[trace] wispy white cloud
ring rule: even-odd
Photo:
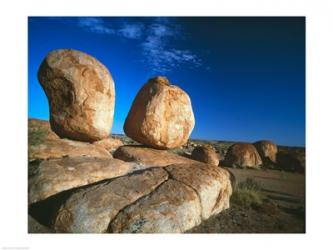
[[[162,23],[154,23],[150,25],[147,32],[148,34],[145,40],[141,44],[145,61],[150,65],[153,72],[162,74],[170,71],[175,68],[180,66],[186,64],[196,67],[201,66],[201,59],[194,53],[189,50],[174,48],[173,44],[170,41],[179,39],[181,35],[177,28],[172,29],[172,26],[164,22]]]
[[[78,26],[81,27],[86,30],[94,33],[103,34],[114,34],[115,32],[115,30],[111,28],[107,27],[102,18],[92,17],[81,17],[83,18],[78,18]]]
[[[83,17],[78,19],[78,26],[86,30],[87,31],[99,34],[114,35],[120,36],[127,39],[137,39],[141,41],[139,45],[143,56],[143,60],[149,67],[154,74],[163,74],[170,71],[182,65],[186,65],[194,67],[198,67],[202,65],[201,59],[193,52],[187,49],[177,48],[174,42],[184,39],[184,38],[179,26],[174,23],[170,22],[168,18],[156,18],[148,23],[127,22],[115,27],[110,27],[101,17]]]
[[[126,38],[132,39],[136,39],[141,38],[143,32],[144,26],[142,23],[135,23],[133,24],[124,24],[118,31],[119,34]]]

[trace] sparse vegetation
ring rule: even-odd
[[[231,202],[238,205],[246,207],[256,206],[260,206],[261,205],[263,201],[263,197],[260,191],[261,189],[260,185],[251,178],[247,178],[246,180],[238,184],[235,189],[233,193],[231,198]]]
[[[38,145],[43,141],[48,134],[48,130],[44,128],[39,128],[37,129],[29,129],[28,134],[28,142],[29,146],[33,146]]]
[[[288,180],[288,172],[287,172],[283,170],[281,170],[280,175],[282,180]]]
[[[31,129],[29,127],[28,134],[28,158],[29,160],[33,158],[31,147],[36,146],[42,143],[48,135],[48,133],[49,133],[47,129],[42,127],[39,127]]]

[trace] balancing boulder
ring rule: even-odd
[[[50,109],[50,122],[52,130],[61,137],[82,141],[93,142],[108,137],[110,133],[113,121],[115,97],[114,82],[110,73],[106,67],[95,58],[85,53],[76,50],[68,49],[61,49],[50,52],[46,57],[39,68],[38,77],[41,84],[47,96]]]
[[[138,142],[148,146],[160,149],[165,149],[178,147],[186,143],[194,127],[195,121],[190,98],[183,90],[176,86],[170,84],[167,78],[163,77],[156,77],[151,79],[141,88],[134,101],[124,124],[124,130],[127,136]]]

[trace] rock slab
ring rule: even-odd
[[[189,164],[189,163],[171,165],[166,167],[159,167],[149,168],[131,173],[121,177],[112,179],[102,183],[85,187],[76,191],[69,196],[57,212],[55,218],[54,228],[57,232],[76,233],[103,233],[107,232],[116,233],[177,233],[184,232],[197,225],[203,220],[228,208],[232,190],[228,172],[223,169],[209,165],[199,163]]]
[[[75,157],[73,158],[67,158],[47,160],[40,162],[34,162],[29,164],[29,178],[28,182],[29,204],[31,204],[47,198],[58,193],[68,190],[104,180],[124,175],[135,170],[135,166],[131,164],[115,159],[109,158],[79,157]]]
[[[115,179],[114,181],[93,186],[79,191],[73,194],[60,209],[55,220],[55,230],[58,232],[64,232],[83,233],[87,232],[92,233],[100,233],[107,232],[110,221],[115,218],[121,209],[134,202],[141,197],[147,195],[168,178],[167,173],[162,169],[156,169],[146,170],[141,174],[137,174],[129,175]]]
[[[114,152],[113,157],[127,162],[134,162],[143,166],[150,167],[165,166],[178,163],[193,163],[197,162],[185,157],[180,156],[176,154],[163,150],[154,149],[141,146],[121,146]]]
[[[73,157],[86,156],[104,158],[112,158],[112,155],[103,147],[98,146],[93,144],[83,142],[68,140],[70,139],[47,139],[39,142],[38,144],[29,146],[29,161],[37,160],[41,160],[57,158],[68,157]]]

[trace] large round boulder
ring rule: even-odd
[[[192,155],[191,158],[195,160],[203,162],[211,165],[218,166],[219,164],[220,158],[213,147],[212,146],[204,145],[202,146],[198,146],[192,151]]]
[[[190,98],[183,90],[176,86],[170,84],[167,78],[163,77],[156,77],[149,80],[141,89],[138,93],[134,101],[124,124],[124,130],[127,136],[138,142],[155,148],[164,149],[178,147],[186,143],[194,127],[195,121]]]
[[[80,51],[69,49],[61,49],[50,52],[46,57],[39,68],[38,78],[47,96],[50,109],[50,122],[52,130],[61,137],[66,137],[71,139],[90,142],[100,140],[109,136],[113,122],[115,95],[114,82],[110,73],[103,64],[93,57]]]
[[[270,161],[275,163],[276,161],[276,155],[278,151],[278,149],[276,145],[272,142],[267,140],[262,140],[254,143],[254,145],[256,148],[259,154],[263,160],[270,160]]]
[[[245,168],[243,167],[253,168],[257,168],[261,166],[262,165],[262,161],[260,156],[256,149],[252,144],[244,143],[238,143],[234,144],[230,147],[229,148],[225,157],[224,164],[228,166]]]

